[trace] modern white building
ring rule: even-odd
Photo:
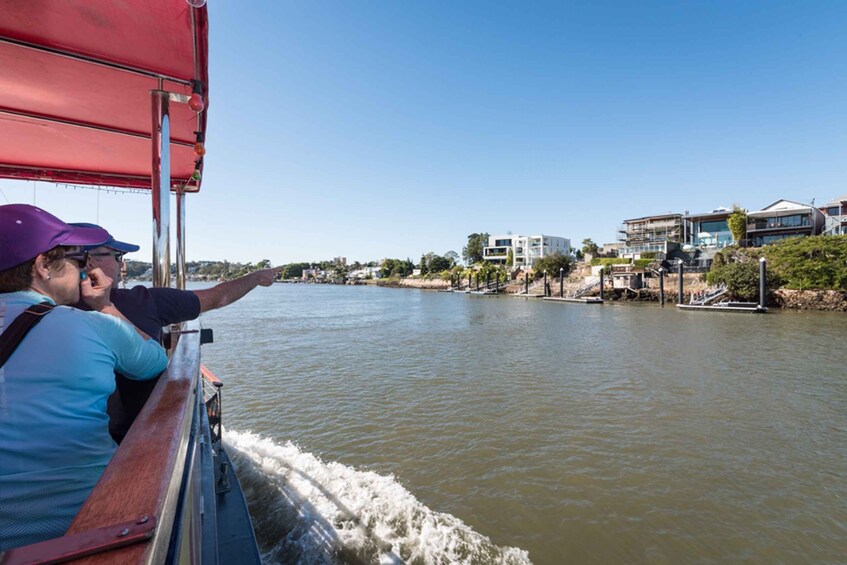
[[[506,264],[509,252],[511,249],[513,258],[512,266],[516,268],[523,267],[531,268],[534,262],[543,257],[558,253],[564,255],[570,254],[571,248],[569,239],[561,237],[546,235],[534,235],[528,236],[507,234],[509,235],[497,235],[489,237],[488,245],[483,250],[483,259],[496,264]]]

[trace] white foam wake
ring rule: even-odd
[[[252,433],[227,430],[224,436],[251,509],[264,560],[270,563],[417,563],[425,564],[464,563],[530,564],[527,552],[517,548],[499,547],[452,515],[433,511],[421,503],[392,477],[354,469],[336,462],[326,463],[289,442],[281,445]]]

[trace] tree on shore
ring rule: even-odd
[[[581,250],[583,254],[591,254],[596,256],[599,251],[599,247],[591,238],[587,238],[582,241],[582,248]]]
[[[563,273],[566,277],[571,271],[573,264],[571,257],[558,252],[544,257],[538,260],[533,263],[533,269],[536,279],[541,278],[546,271],[548,277],[558,277],[561,269],[563,270]]]
[[[747,213],[744,209],[737,205],[733,205],[733,211],[729,216],[727,221],[728,227],[733,237],[735,243],[738,244],[746,237]]]
[[[468,265],[483,261],[483,248],[487,245],[489,234],[487,233],[473,233],[468,236],[468,244],[463,248],[462,257]]]

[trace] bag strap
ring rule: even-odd
[[[15,318],[12,322],[3,332],[0,336],[0,368],[8,360],[31,329],[43,319],[44,315],[48,313],[53,309],[54,305],[45,302],[38,304],[32,305]]]

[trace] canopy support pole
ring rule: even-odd
[[[152,191],[153,233],[153,250],[152,275],[154,287],[170,287],[169,231],[170,213],[170,139],[169,94],[162,90],[162,82],[160,78],[158,90],[151,91],[152,107],[152,129],[151,133],[152,149],[151,187]]]
[[[185,290],[187,277],[186,268],[185,238],[186,231],[185,222],[185,201],[186,195],[184,191],[184,186],[180,185],[177,189],[176,196],[176,205],[177,203],[176,218],[177,225],[176,228],[177,244],[176,253],[176,286],[178,289]]]

